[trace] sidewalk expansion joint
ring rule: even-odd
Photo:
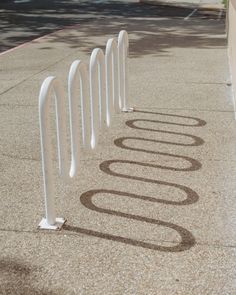
[[[22,84],[28,80],[34,77],[48,69],[53,66],[61,62],[72,55],[73,55],[78,51],[80,50],[78,49],[75,50],[69,54],[60,59],[44,68],[38,72],[35,73],[30,76],[27,77],[16,84],[7,89],[0,93],[0,96],[5,94],[18,86]]]
[[[1,153],[0,154],[1,156],[9,158],[16,160],[31,161],[39,162],[41,160],[39,159],[33,158],[19,157],[12,155]]]
[[[0,153],[0,156],[11,158],[15,160],[31,161],[40,162],[41,160],[40,158],[36,159],[37,158],[33,158],[17,157],[18,156],[2,153]],[[82,163],[86,162],[90,162],[103,161],[107,159],[105,158],[97,158],[93,157],[92,159],[88,158],[89,159],[81,159],[81,161]],[[57,160],[53,161],[56,162],[57,162]]]
[[[0,107],[4,107],[12,109],[19,107],[19,108],[23,107],[24,108],[38,108],[38,105],[34,104],[36,105],[25,104],[21,104],[9,103],[2,103],[4,104],[0,104]]]
[[[36,230],[30,230],[10,229],[6,229],[0,228],[0,233],[3,232],[10,232],[18,234],[36,234],[41,236],[43,235],[47,235],[47,236],[51,235],[55,235],[68,238],[69,237],[80,237],[85,235],[87,235],[82,232],[72,233],[62,229],[63,230],[57,231],[50,231],[44,230],[46,231]],[[236,251],[236,244],[227,245],[225,244],[219,244],[207,242],[195,242],[194,248],[196,246],[202,246],[216,248],[226,248],[235,249]],[[143,242],[156,244],[161,243],[168,243],[173,244],[175,245],[180,243],[180,241],[168,240],[161,239],[157,240],[149,239],[140,239],[136,241],[138,242]],[[81,231],[92,231],[85,228],[81,228]],[[97,239],[104,240],[104,238],[100,238],[98,236]],[[91,236],[95,237],[96,239],[96,236]],[[125,237],[123,238],[127,238],[129,237]],[[119,242],[117,243],[121,243],[123,242]],[[102,234],[101,232],[98,233]],[[106,234],[108,233],[103,233]],[[108,240],[111,241],[113,240]]]
[[[185,111],[202,112],[215,112],[230,113],[234,114],[236,112],[233,110],[225,110],[203,109],[181,108],[174,108],[158,107],[150,107],[152,108],[145,107],[145,108],[143,107],[135,106],[136,109],[149,110],[161,110],[178,111]],[[168,115],[167,113],[166,115]]]

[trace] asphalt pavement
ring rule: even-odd
[[[0,2],[0,29],[1,33],[0,46],[0,52],[2,52],[32,40],[68,26],[83,24],[91,22],[97,19],[111,16],[116,17],[171,17],[175,18],[188,16],[192,13],[191,0],[186,7],[163,7],[162,5],[156,6],[155,2],[147,4],[131,0],[127,1],[94,1],[70,0],[66,1],[56,0],[23,0],[21,1],[5,0]],[[209,11],[195,12],[192,17],[209,18]],[[211,17],[217,18],[219,13],[215,13],[210,12]],[[175,2],[179,5],[177,0]]]

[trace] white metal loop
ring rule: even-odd
[[[107,123],[109,127],[111,124],[111,119],[114,112],[119,112],[121,104],[119,100],[119,95],[118,90],[119,92],[118,75],[118,54],[117,43],[115,39],[116,38],[112,38],[108,40],[106,47],[105,59],[106,69],[106,90],[107,112]]]
[[[57,221],[55,214],[54,200],[55,196],[54,187],[53,164],[53,156],[51,143],[52,137],[50,122],[50,105],[52,94],[55,96],[56,114],[57,145],[59,168],[60,174],[65,180],[68,176],[68,172],[69,168],[68,161],[68,153],[67,155],[68,148],[66,134],[66,112],[65,97],[63,90],[58,82],[55,77],[47,77],[44,81],[41,87],[39,98],[39,117],[40,123],[41,145],[42,161],[42,165],[44,184],[45,199],[46,219],[40,222],[49,227],[55,225]]]
[[[122,111],[129,112],[134,110],[128,106],[128,64],[127,59],[128,55],[129,43],[127,31],[123,30],[119,32],[118,41],[118,57],[119,63],[118,61],[119,67],[118,65],[119,71],[119,93],[121,104]]]
[[[76,86],[77,78],[79,78],[80,86],[80,95],[81,113],[82,135],[82,139],[83,147],[90,149],[91,147],[91,135],[90,112],[89,98],[88,85],[88,74],[86,65],[79,60],[77,60],[72,63],[69,73],[68,80],[69,110],[70,116],[71,147],[71,162],[70,177],[76,176],[80,159],[80,143],[79,132],[80,128],[79,101],[78,96],[76,93]]]
[[[106,122],[107,118],[106,113],[106,94],[105,87],[106,89],[105,76],[105,61],[104,55],[102,49],[97,48],[92,51],[90,62],[90,92],[91,114],[91,145],[93,149],[97,146],[99,130],[99,126],[102,130],[106,126]]]

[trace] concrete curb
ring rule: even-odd
[[[175,7],[182,8],[196,9],[200,10],[219,11],[226,11],[226,10],[223,4],[196,4],[185,2],[179,2],[168,0],[140,0],[140,3],[151,4],[151,5]]]

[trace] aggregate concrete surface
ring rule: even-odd
[[[191,10],[181,8],[176,10],[139,3],[108,2],[97,4],[92,11],[87,11],[87,18],[75,27],[56,32],[0,56],[0,116],[1,128],[0,161],[1,196],[0,203],[1,220],[0,231],[0,294],[97,294],[159,294],[164,295],[235,294],[236,284],[236,217],[236,138],[233,101],[228,66],[224,18],[201,14],[185,19]],[[49,75],[56,75],[66,89],[69,66],[76,58],[88,62],[91,51],[96,47],[104,48],[107,38],[116,35],[122,29],[127,29],[130,39],[130,101],[136,112],[115,115],[112,127],[101,136],[98,150],[93,153],[81,150],[82,158],[78,180],[64,185],[55,171],[57,216],[66,218],[67,222],[63,229],[57,232],[41,231],[36,227],[44,215],[38,116],[38,95],[41,83]],[[79,11],[80,5],[74,0],[73,4]]]

